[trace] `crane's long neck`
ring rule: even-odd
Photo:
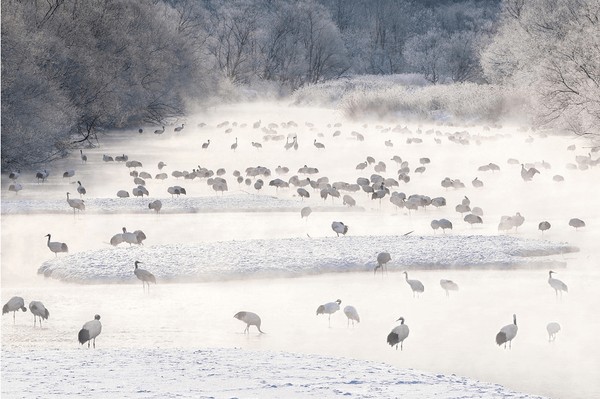
[[[50,234],[46,235],[48,236],[48,241],[47,239],[48,246],[50,244],[51,236]]]

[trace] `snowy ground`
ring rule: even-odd
[[[553,259],[545,259],[549,256],[574,252],[579,250],[569,244],[507,236],[460,236],[440,235],[436,236],[361,236],[256,240],[211,242],[200,245],[170,245],[129,247],[126,243],[119,244],[123,247],[79,252],[73,255],[57,257],[43,263],[37,273],[68,282],[123,282],[136,280],[131,271],[135,260],[144,262],[143,268],[153,271],[158,280],[199,281],[219,280],[233,278],[294,276],[335,272],[370,271],[377,265],[375,248],[384,248],[395,256],[386,267],[391,270],[489,268],[507,269],[519,267],[539,267],[545,270],[565,266],[566,262]]]
[[[167,350],[149,348],[141,350],[121,349],[98,349],[92,353],[86,350],[50,350],[15,352],[3,351],[2,373],[3,377],[2,396],[8,398],[73,398],[78,397],[163,398],[191,397],[196,398],[361,398],[426,398],[453,399],[484,398],[520,398],[533,399],[541,397],[516,393],[496,384],[484,383],[461,377],[429,374],[408,369],[400,369],[379,363],[313,355],[300,355],[283,352],[264,352],[235,349]],[[40,380],[39,368],[43,368],[54,377],[50,380]]]
[[[134,373],[159,392],[198,387],[196,358],[217,366],[210,385],[201,387],[210,396],[302,397],[303,392],[287,395],[288,389],[308,389],[313,397],[337,396],[336,392],[315,389],[335,377],[342,395],[352,389],[391,388],[389,397],[406,396],[396,389],[423,389],[421,397],[470,397],[505,397],[499,386],[475,383],[473,392],[461,377],[437,377],[454,374],[502,384],[513,390],[567,399],[599,397],[600,348],[597,342],[600,272],[597,266],[600,216],[597,205],[599,168],[577,168],[576,158],[595,159],[582,139],[546,136],[510,128],[405,125],[402,121],[348,121],[332,110],[287,107],[277,103],[222,106],[187,120],[181,135],[139,135],[136,130],[103,136],[100,147],[84,149],[89,161],[83,164],[78,155],[41,167],[51,170],[46,183],[37,182],[34,171],[21,171],[22,192],[9,192],[7,175],[2,178],[2,302],[15,295],[44,302],[52,314],[42,329],[32,326],[31,313],[2,316],[2,396],[48,396],[43,386],[55,386],[61,397],[90,387],[89,396],[154,396],[115,373]],[[387,163],[386,177],[396,178],[399,165],[390,159],[397,154],[409,163],[411,180],[391,190],[447,198],[447,207],[409,212],[361,192],[353,193],[357,207],[345,208],[340,199],[322,200],[317,191],[300,201],[294,188],[278,190],[267,185],[258,193],[247,184],[237,185],[231,171],[259,165],[290,168],[285,181],[307,164],[321,170],[315,177],[351,183],[375,173],[374,164],[359,172],[355,167],[369,156]],[[163,200],[163,214],[157,215],[147,208],[150,198],[116,199],[116,191],[134,187],[131,171],[122,164],[102,162],[102,154],[125,154],[144,163],[144,170],[154,176],[158,160],[167,162],[168,180],[146,179],[151,196]],[[203,180],[171,179],[172,170],[192,170],[198,166],[225,169],[230,191],[218,196]],[[318,305],[338,298],[360,310],[361,324],[349,329],[342,311],[328,318],[314,315]],[[78,347],[75,334],[95,313],[101,314],[104,327],[96,350]],[[143,230],[148,238],[142,247],[110,247],[107,241],[124,227]],[[267,334],[243,336],[241,323],[231,316],[242,309],[260,313]],[[402,352],[391,349],[384,341],[399,316],[404,316],[412,331]],[[512,313],[518,314],[519,332],[511,350],[500,349],[493,340],[499,328],[511,321]],[[467,197],[484,211],[483,224],[471,227],[453,207]],[[65,192],[75,193],[76,178],[86,186],[86,211],[74,216],[66,201]],[[234,378],[244,361],[235,359],[238,347],[258,352],[254,356],[273,367],[264,370],[250,363],[244,378]],[[145,294],[132,272],[135,258],[160,278]],[[283,370],[299,377],[289,388],[279,381],[253,395],[248,388],[269,386],[267,376]],[[518,212],[526,217],[518,231],[498,232],[500,217]],[[548,283],[548,268],[559,267],[557,277],[568,283],[569,293],[557,298]],[[390,274],[372,276],[376,253],[391,252]],[[507,163],[508,158],[535,165],[542,171],[529,183],[520,179],[520,165]],[[342,367],[353,369],[360,377],[375,368],[386,371],[391,379],[346,379]],[[46,246],[46,233],[54,240],[68,243],[70,252],[55,258]],[[403,268],[426,286],[424,294],[415,299],[402,273]],[[455,226],[444,235],[431,230],[430,220],[448,218]],[[447,298],[438,284],[441,278],[455,280],[461,289]],[[52,275],[95,284],[69,283],[37,274],[40,266],[57,269]],[[168,359],[167,383],[154,377],[156,359]],[[563,327],[555,342],[549,343],[545,325],[556,320]],[[351,227],[347,236],[336,238],[330,226],[335,219]],[[439,183],[446,177],[463,180],[465,189],[444,189]],[[173,184],[184,185],[189,195],[171,199],[166,189]],[[297,151],[282,148],[290,135],[298,135],[300,147]],[[588,226],[576,231],[567,224],[572,216],[584,219]],[[63,374],[89,382],[81,386],[64,384]],[[12,378],[22,369],[45,384],[33,384],[30,378]],[[414,172],[423,156],[431,159],[423,174]],[[478,170],[491,161],[501,166],[497,173]],[[305,205],[314,209],[308,220],[300,218],[299,209]],[[553,227],[542,235],[536,226],[544,219]],[[61,177],[63,170],[76,170],[73,180]],[[483,189],[470,185],[475,177],[484,182]],[[452,391],[439,381],[458,381]],[[314,369],[294,370],[293,366],[307,363]],[[312,140],[323,141],[325,150],[314,148]],[[408,369],[427,370],[410,378]],[[253,148],[251,141],[263,143],[263,149]],[[364,135],[365,142],[357,141],[355,131]],[[297,277],[284,279],[281,270]],[[238,150],[229,149],[237,137]],[[261,129],[251,128],[261,118]],[[210,148],[200,147],[210,138]],[[183,365],[171,359],[184,358]],[[344,384],[356,380],[364,384]]]

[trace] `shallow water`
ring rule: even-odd
[[[429,156],[433,161],[423,176],[413,175],[413,180],[398,191],[447,197],[447,208],[409,213],[395,210],[386,199],[380,205],[362,193],[353,194],[362,209],[340,212],[339,203],[312,198],[305,202],[318,209],[304,222],[297,211],[275,212],[260,211],[189,214],[72,214],[66,203],[64,214],[2,215],[2,301],[16,295],[45,302],[52,315],[42,328],[33,329],[31,313],[18,313],[15,326],[9,314],[2,317],[2,350],[17,350],[34,346],[49,348],[75,348],[77,330],[96,313],[101,314],[104,329],[96,344],[103,347],[181,348],[230,347],[326,354],[387,362],[396,366],[459,375],[500,383],[513,389],[558,398],[599,397],[600,350],[594,341],[600,322],[596,315],[600,300],[596,288],[600,281],[596,228],[600,221],[597,202],[599,170],[571,171],[563,168],[575,155],[565,150],[571,139],[559,138],[538,139],[531,145],[523,144],[523,136],[464,146],[451,143],[435,144],[429,135],[421,145],[400,145],[406,137],[374,131],[363,144],[345,137],[351,129],[366,132],[360,125],[318,129],[327,135],[321,139],[302,124],[305,119],[322,125],[342,119],[326,111],[258,107],[251,109],[225,107],[202,119],[213,126],[224,119],[280,121],[296,118],[302,148],[293,154],[283,150],[283,142],[265,143],[262,152],[247,144],[263,136],[251,129],[239,129],[228,135],[211,127],[180,138],[124,133],[102,141],[102,147],[88,151],[88,164],[82,166],[77,155],[51,166],[55,174],[48,183],[38,184],[29,176],[25,189],[17,195],[25,199],[64,198],[64,191],[76,189],[58,175],[63,168],[73,166],[92,197],[113,197],[117,190],[134,187],[124,165],[102,163],[100,155],[126,152],[131,160],[139,158],[153,175],[160,158],[172,169],[225,166],[230,180],[232,170],[254,165],[287,165],[294,171],[305,163],[319,167],[333,181],[371,175],[372,169],[359,174],[353,167],[367,155],[386,160],[390,177],[398,167],[388,160],[396,153],[410,160],[413,170],[420,156]],[[433,234],[428,222],[445,216],[454,222],[452,234],[494,234],[501,215],[520,211],[527,219],[516,235],[538,239],[537,222],[548,219],[554,227],[543,238],[574,244],[582,251],[556,258],[568,264],[557,276],[569,285],[569,293],[557,299],[547,282],[547,270],[415,271],[410,274],[425,284],[425,294],[414,299],[401,271],[391,265],[388,276],[359,273],[328,274],[288,279],[279,278],[201,283],[152,285],[149,295],[142,292],[140,284],[91,285],[62,283],[36,275],[39,264],[53,256],[45,245],[45,234],[51,232],[54,239],[68,243],[71,252],[109,247],[108,240],[123,227],[145,230],[148,245],[268,238],[332,236],[331,221],[342,220],[350,226],[350,235]],[[361,324],[348,328],[342,311],[332,315],[330,328],[326,316],[315,316],[317,305],[338,299],[359,309]],[[519,167],[505,164],[509,156],[529,162],[550,159],[554,167],[526,185],[519,177]],[[453,208],[466,195],[485,211],[484,225],[470,228]],[[397,317],[404,316],[411,330],[403,351],[395,351],[384,342]],[[231,316],[241,309],[260,314],[266,334],[242,335],[243,324]],[[511,322],[513,312],[517,314],[519,331],[511,351],[497,347],[493,339],[500,328]],[[215,195],[209,187],[197,180],[185,183],[190,196]],[[148,188],[156,197],[167,197],[165,188],[176,183],[171,177],[164,182],[149,181]],[[461,178],[468,188],[444,191],[439,182],[446,176]],[[461,289],[447,298],[438,283],[441,278],[453,279]],[[557,321],[563,326],[555,342],[549,343],[545,327],[549,321]],[[566,224],[569,218],[577,216],[587,221],[587,227],[576,232]],[[501,173],[477,172],[477,166],[493,161],[501,166]],[[487,185],[476,191],[468,182],[477,175]],[[327,145],[323,153],[310,145],[314,137]],[[554,173],[564,174],[566,181],[559,186],[550,179]],[[238,135],[240,146],[234,155],[228,148]],[[331,131],[341,129],[346,133],[337,141],[331,138]],[[6,191],[7,181],[3,175],[2,199],[15,197]],[[391,149],[383,146],[383,140],[390,138],[398,145]],[[198,148],[207,138],[212,138],[208,152]],[[277,193],[282,198],[293,198],[294,189]],[[263,194],[276,195],[275,191],[266,187]],[[140,208],[150,201],[140,200]]]

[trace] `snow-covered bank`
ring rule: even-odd
[[[246,397],[269,398],[320,398],[343,397],[366,398],[499,398],[537,398],[541,397],[511,391],[500,385],[480,382],[463,377],[440,375],[400,369],[385,364],[344,358],[336,358],[313,355],[300,355],[282,352],[262,352],[237,349],[205,349],[197,350],[169,349],[81,349],[75,350],[43,350],[3,351],[2,373],[3,377],[2,396],[13,398],[44,397],[49,398],[91,397],[154,398],[192,397],[197,398],[225,398]]]
[[[145,214],[155,212],[148,208],[148,204],[156,199],[160,199],[163,205],[160,213],[191,213],[214,212],[249,211],[255,210],[266,211],[278,211],[299,209],[303,206],[301,200],[289,199],[283,199],[268,195],[244,194],[231,194],[200,197],[189,197],[181,196],[173,198],[157,198],[152,197],[140,198],[93,198],[85,199],[86,210],[82,214],[107,214],[112,213]],[[2,214],[34,214],[73,213],[66,200],[36,200],[15,198],[15,199],[2,199]]]
[[[63,281],[76,282],[121,282],[133,280],[133,261],[139,260],[161,280],[205,281],[234,278],[292,276],[336,272],[365,271],[373,269],[378,251],[388,251],[392,257],[388,269],[498,268],[507,269],[517,267],[560,267],[566,264],[552,259],[541,259],[539,257],[578,251],[567,244],[505,236],[441,236],[359,236],[230,241],[212,242],[200,244],[185,244],[110,248],[76,253],[68,256],[61,256],[43,263],[37,272]]]

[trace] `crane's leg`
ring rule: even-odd
[[[13,314],[13,324],[17,323],[16,322],[16,318],[15,317],[16,311],[14,311]]]
[[[90,348],[90,340],[88,340],[88,348]]]
[[[93,340],[93,347],[95,350],[95,337]]]
[[[42,318],[43,317],[39,316],[40,324],[40,328],[42,328]]]
[[[328,318],[329,326],[330,328],[330,319],[331,315],[330,313]]]
[[[400,344],[401,348],[401,352],[403,349],[403,342],[402,340]]]

